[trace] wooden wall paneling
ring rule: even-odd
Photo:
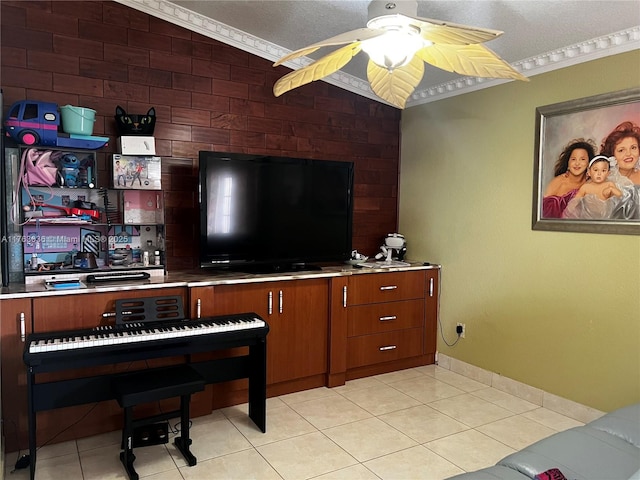
[[[108,185],[110,172],[106,159],[116,151],[115,105],[120,105],[132,113],[145,112],[151,105],[157,109],[156,146],[158,154],[168,161],[169,157],[190,158],[196,166],[200,149],[354,161],[356,165],[356,197],[353,236],[353,247],[373,255],[385,236],[397,229],[397,200],[400,110],[340,89],[319,80],[277,98],[272,93],[273,83],[290,70],[285,67],[272,68],[270,61],[111,1],[78,2],[72,1],[38,2],[2,1],[0,5],[0,30],[2,50],[0,80],[4,93],[5,111],[14,101],[26,98],[82,106],[98,110],[93,133],[110,137],[109,145],[99,152],[99,184]],[[198,268],[197,246],[198,204],[167,211],[167,270]],[[198,174],[195,167],[190,175],[194,181],[165,182],[166,198],[193,197]],[[163,179],[171,173],[163,168]]]

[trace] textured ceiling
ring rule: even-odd
[[[418,16],[503,31],[504,35],[485,44],[524,74],[529,76],[605,56],[632,50],[640,51],[640,2],[636,0],[577,0],[475,0],[471,1],[440,0],[436,1],[418,1]],[[369,0],[172,0],[116,0],[122,3],[274,61],[287,53],[341,33],[366,26]],[[407,107],[505,82],[501,80],[466,78],[426,65],[424,78],[407,103]],[[340,71],[324,80],[370,98],[378,99],[370,90],[366,78],[367,55],[362,52]],[[308,64],[311,59],[303,59],[287,65],[295,69]],[[318,58],[331,50],[321,50],[312,56]]]

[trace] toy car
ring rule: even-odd
[[[108,137],[103,137],[62,133],[58,131],[60,124],[60,116],[58,112],[58,105],[54,103],[28,100],[21,100],[13,104],[10,108],[4,123],[6,134],[17,142],[25,145],[52,146],[95,150],[106,145],[109,139]]]

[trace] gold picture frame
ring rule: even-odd
[[[603,147],[607,138],[617,129],[624,129],[625,134],[632,131],[625,122],[630,122],[634,128],[640,126],[640,87],[543,106],[536,109],[536,128],[534,170],[532,230],[540,230],[631,235],[640,235],[640,186],[637,181],[622,178],[625,172],[636,172],[635,168],[627,171],[617,165],[614,155],[606,155],[611,165],[608,179],[617,180],[623,195],[612,199],[602,200],[607,203],[597,215],[585,208],[580,211],[578,203],[585,200],[578,188],[562,194],[553,195],[551,180],[562,175],[568,179],[571,175],[567,157],[561,158],[562,152],[572,150],[580,139],[593,145],[595,156],[611,151],[611,147]],[[633,144],[635,138],[640,143],[640,138],[635,134],[625,136]],[[586,183],[589,173],[585,171],[581,181]],[[592,199],[598,210],[597,197],[593,195]],[[636,163],[636,169],[640,169],[640,158]],[[638,174],[634,173],[631,178],[636,179]],[[557,178],[555,186],[563,179]],[[566,181],[564,188],[569,188]],[[584,154],[589,150],[583,149]]]

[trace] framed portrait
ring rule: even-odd
[[[558,231],[640,235],[640,87],[540,107],[536,108],[536,129],[534,167],[532,229]]]

